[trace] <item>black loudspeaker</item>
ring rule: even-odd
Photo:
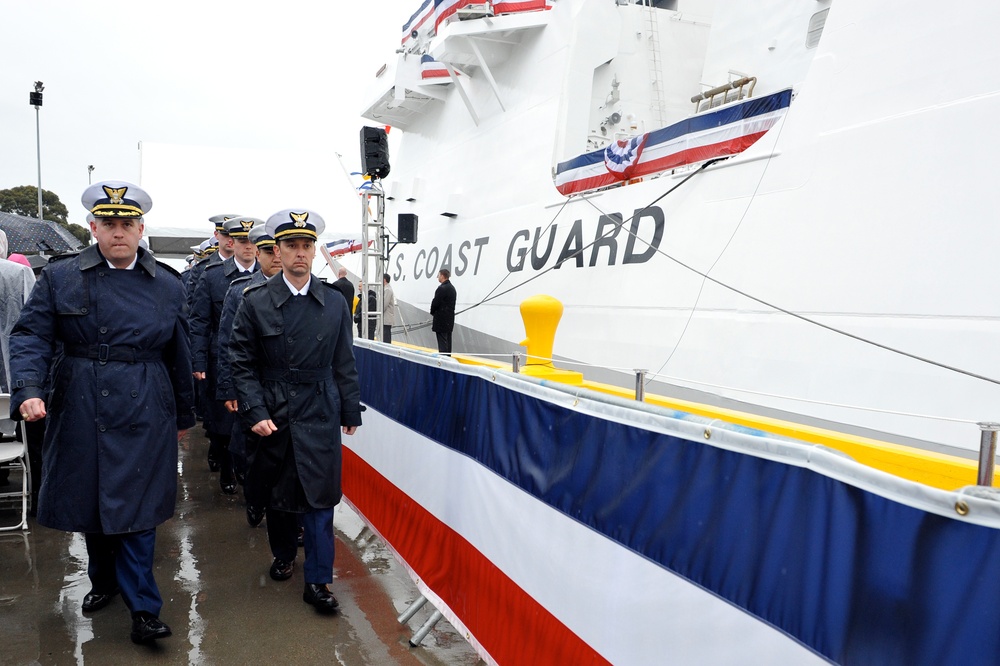
[[[415,214],[398,214],[398,229],[397,238],[399,243],[408,244],[417,243],[418,216]]]
[[[374,179],[381,179],[389,174],[390,168],[387,139],[387,134],[383,128],[364,126],[361,131],[361,156],[362,172]]]

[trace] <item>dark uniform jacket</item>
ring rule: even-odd
[[[349,311],[353,310],[354,306],[355,292],[355,288],[350,281],[345,277],[336,279],[331,285],[342,294],[348,306]]]
[[[307,295],[293,297],[280,272],[262,284],[248,289],[237,312],[230,345],[231,370],[244,426],[248,429],[262,420],[271,419],[279,431],[265,439],[249,433],[247,444],[250,466],[247,478],[247,500],[254,504],[255,487],[269,494],[268,504],[273,508],[294,511],[334,507],[341,499],[341,426],[361,425],[360,389],[355,364],[350,315],[341,295],[312,276]]]
[[[449,279],[442,283],[437,288],[430,307],[430,313],[433,318],[432,331],[449,332],[453,330],[457,296],[456,290]]]
[[[43,453],[43,484],[40,490],[38,523],[65,531],[120,533],[150,529],[173,516],[177,489],[177,431],[194,426],[193,394],[184,291],[177,273],[140,248],[134,270],[111,270],[95,244],[74,255],[53,261],[45,267],[11,335],[11,367],[14,384],[10,417],[20,420],[20,405],[29,398],[44,398],[48,414]]]
[[[251,286],[265,282],[267,279],[261,271],[255,271],[249,276],[245,275],[236,279],[232,282],[224,300],[219,324],[218,347],[219,368],[215,399],[222,401],[237,400],[238,396],[232,382],[232,376],[230,362],[229,345],[237,310],[242,301],[245,290]]]
[[[205,258],[200,260],[193,265],[189,271],[190,275],[186,283],[187,293],[187,302],[189,309],[193,302],[194,293],[207,266],[213,264],[222,263],[223,259],[217,251]]]
[[[195,291],[191,309],[191,347],[193,372],[206,372],[205,388],[209,401],[208,410],[209,416],[206,420],[206,427],[210,432],[228,435],[232,429],[233,417],[216,399],[218,372],[218,333],[225,296],[232,281],[245,274],[239,271],[235,258],[231,257],[219,263],[210,264],[206,267]],[[255,262],[252,271],[258,270],[259,265]]]

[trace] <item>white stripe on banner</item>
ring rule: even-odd
[[[614,664],[713,663],[745,663],[749,654],[761,663],[824,664],[824,660],[774,628],[546,505],[470,458],[426,438],[369,408],[365,415],[365,426],[343,443],[400,489],[466,540],[579,637]]]

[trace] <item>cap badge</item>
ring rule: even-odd
[[[309,214],[308,212],[298,213],[291,212],[290,215],[293,221],[293,226],[297,228],[304,228],[306,224]]]
[[[107,186],[102,187],[109,198],[111,204],[119,205],[123,203],[123,198],[128,188],[127,187],[117,188],[111,188]]]
[[[243,220],[245,221],[240,221],[241,227],[242,225],[243,230],[248,232],[252,229],[254,225],[254,221],[247,221]]]

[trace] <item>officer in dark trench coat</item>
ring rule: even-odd
[[[270,217],[265,227],[274,240],[282,271],[264,283],[247,289],[237,313],[230,343],[230,365],[244,427],[252,431],[247,440],[249,464],[245,487],[248,522],[258,525],[266,508],[303,514],[305,559],[303,600],[322,613],[334,613],[340,605],[326,586],[331,583],[334,557],[333,509],[341,498],[341,433],[351,435],[361,423],[360,391],[355,364],[350,314],[342,295],[310,274],[318,235],[324,229],[324,220],[310,210],[284,210]]]
[[[90,227],[98,243],[73,256],[57,258],[45,267],[11,335],[11,366],[14,383],[10,417],[34,422],[48,415],[43,450],[43,477],[37,517],[40,526],[85,534],[89,560],[88,573],[93,587],[83,601],[84,612],[103,609],[120,592],[132,615],[131,639],[138,644],[171,635],[169,627],[157,618],[163,603],[153,575],[155,527],[173,516],[177,490],[178,437],[194,424],[193,395],[184,291],[178,274],[138,247],[143,229],[142,217],[153,205],[145,191],[129,183],[108,181],[91,185],[83,195],[83,204],[96,216]]]
[[[231,283],[238,277],[251,274],[259,269],[256,246],[247,237],[256,222],[264,223],[252,217],[237,216],[224,221],[220,245],[232,245],[233,254],[220,262],[210,263],[205,269],[193,294],[190,317],[192,367],[196,380],[205,384],[203,388],[207,393],[205,425],[210,442],[210,451],[218,464],[220,473],[219,481],[222,491],[227,494],[236,494],[237,482],[229,449],[234,417],[224,406],[224,401],[217,399],[217,384],[219,373],[218,341],[220,320],[226,294]]]
[[[238,396],[232,381],[230,362],[230,340],[238,307],[242,302],[245,291],[251,286],[263,283],[281,270],[281,266],[274,254],[275,241],[268,233],[262,221],[250,230],[249,239],[257,245],[260,270],[250,275],[238,278],[232,282],[226,296],[220,321],[218,341],[219,371],[217,387],[217,398],[224,402],[226,409],[236,414],[238,410]],[[266,525],[269,544],[273,557],[269,573],[272,580],[283,581],[290,579],[293,574],[299,542],[299,527],[296,514],[268,508],[266,512]],[[230,442],[230,452],[238,480],[243,485],[246,475],[246,434],[240,419],[235,420]]]

